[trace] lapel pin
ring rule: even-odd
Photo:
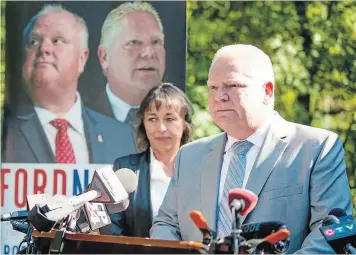
[[[97,135],[97,137],[98,141],[102,143],[103,142],[103,138],[101,134]]]

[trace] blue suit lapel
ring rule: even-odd
[[[83,120],[86,139],[88,148],[89,156],[89,163],[101,163],[105,162],[105,139],[109,139],[108,138],[104,136],[99,124],[86,108],[83,105],[82,110],[82,114]]]
[[[218,196],[219,190],[220,174],[223,161],[223,157],[226,141],[226,134],[222,133],[216,137],[212,140],[210,145],[207,149],[207,154],[202,158],[196,160],[202,160],[201,179],[201,211],[207,222],[210,228],[214,230],[216,229],[216,215]]]
[[[252,168],[246,187],[246,189],[251,191],[258,196],[268,179],[277,164],[281,158],[283,153],[288,146],[288,142],[286,138],[291,130],[291,126],[284,120],[278,115],[272,122],[269,130],[263,143],[260,151]],[[247,216],[241,218],[242,224]]]
[[[47,137],[45,133],[38,117],[32,106],[28,106],[24,107],[25,108],[26,113],[17,117],[20,122],[19,127],[20,125],[20,131],[25,138],[27,142],[29,147],[33,153],[35,157],[37,162],[46,163],[55,163],[56,160],[49,143]]]

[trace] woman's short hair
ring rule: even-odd
[[[178,88],[171,83],[161,83],[161,84],[151,89],[141,103],[140,108],[137,115],[138,117],[138,122],[136,131],[137,135],[136,141],[139,148],[143,151],[147,150],[150,145],[146,132],[144,124],[144,118],[145,114],[154,103],[157,110],[161,107],[162,103],[173,107],[178,107],[182,114],[185,122],[185,126],[181,140],[181,146],[187,143],[191,140],[193,129],[192,119],[193,109],[191,103],[183,91]]]

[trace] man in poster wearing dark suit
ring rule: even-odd
[[[23,76],[26,88],[33,104],[19,106],[20,111],[15,116],[5,121],[3,139],[2,162],[31,163],[75,163],[79,164],[98,163],[113,163],[115,159],[135,152],[134,140],[130,136],[131,132],[130,128],[115,120],[86,108],[82,103],[80,95],[77,91],[78,79],[85,67],[89,52],[88,47],[88,30],[85,22],[81,17],[66,10],[59,5],[47,5],[31,19],[24,31],[23,37],[25,45],[25,60],[23,66]]]
[[[97,111],[114,118],[121,122],[131,125],[135,123],[136,119],[136,113],[141,102],[150,89],[160,83],[165,71],[165,52],[163,27],[157,11],[148,3],[144,2],[126,2],[111,11],[106,18],[102,27],[100,44],[98,48],[98,57],[102,68],[107,80],[107,84],[105,89],[98,98],[95,109]]]
[[[290,244],[286,253],[334,253],[319,231],[322,221],[332,208],[342,208],[348,215],[352,215],[352,207],[351,196],[347,178],[342,141],[335,133],[286,121],[274,110],[274,75],[271,60],[263,51],[251,45],[236,44],[223,47],[216,54],[211,65],[208,78],[209,94],[208,99],[210,112],[214,121],[224,132],[220,134],[195,141],[182,147],[176,158],[175,171],[158,215],[155,219],[150,234],[152,238],[178,240],[202,240],[202,235],[189,217],[190,210],[200,210],[211,228],[221,237],[231,235],[232,218],[228,202],[228,192],[234,188],[245,188],[258,195],[258,203],[251,213],[241,218],[242,224],[275,220],[283,221],[291,232]]]

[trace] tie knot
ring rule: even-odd
[[[252,143],[246,140],[242,141],[236,142],[232,145],[232,148],[235,154],[246,155],[247,153],[253,145]]]
[[[139,111],[139,108],[131,108],[128,113],[126,117],[125,122],[133,125],[136,124],[138,111]]]
[[[63,119],[57,119],[59,118],[55,119],[50,122],[53,126],[59,130],[59,132],[66,132],[68,127],[69,123],[67,120]]]

